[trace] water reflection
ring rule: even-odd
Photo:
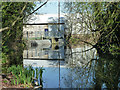
[[[118,86],[120,89],[119,83],[120,85],[120,66],[119,68],[120,64],[120,60],[115,58],[116,57],[107,56],[109,55],[103,55],[105,56],[100,56],[98,60],[97,59],[95,66],[96,64],[95,69],[95,76],[94,80],[95,84],[94,87],[97,88],[102,88],[100,87],[104,88],[106,87],[109,88],[116,88],[117,90]]]
[[[29,55],[28,54],[29,58],[25,58],[23,62],[24,65],[31,65],[34,67],[43,67],[45,70],[43,74],[43,88],[58,88],[60,84],[61,89],[62,88],[101,88],[114,88],[112,87],[118,88],[118,87],[120,80],[120,60],[106,56],[100,56],[98,57],[96,49],[91,49],[91,47],[87,45],[75,48],[70,48],[64,49],[64,46],[62,45],[56,45],[46,48],[42,48],[41,50],[39,46],[35,48],[29,49],[33,51],[36,50],[40,53],[39,54],[37,53],[38,56],[34,56],[33,54],[33,58],[39,57],[38,61],[37,59],[31,60],[31,56]],[[42,57],[46,55],[48,56],[46,57]],[[29,54],[31,54],[30,52],[29,50]],[[87,50],[89,51],[86,51]]]
[[[37,45],[39,46],[36,46],[32,47],[32,46],[27,49],[29,50],[24,50],[24,52],[23,57],[26,58],[31,59],[29,58],[38,59],[64,59],[64,46],[62,45],[54,44],[50,45],[52,44],[46,44],[46,43],[42,45],[43,42],[41,42],[42,40],[41,41],[37,40],[35,41],[40,43],[40,44]],[[46,41],[47,42],[50,40]]]

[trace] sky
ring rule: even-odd
[[[54,1],[48,1],[48,3],[38,10],[37,13],[44,14],[57,14],[58,12],[58,2],[56,1],[52,2]],[[61,1],[60,6],[61,12],[59,13],[62,13],[63,7],[63,3]],[[39,7],[40,6],[40,2],[39,5],[38,3],[36,7]]]
[[[46,4],[40,8],[40,9],[35,12],[38,14],[44,14],[46,15],[42,15],[34,17],[30,20],[29,19],[29,23],[41,23],[39,22],[44,23],[48,22],[48,18],[50,17],[54,17],[54,20],[57,16],[58,18],[58,1],[48,1],[47,4]],[[60,13],[60,17],[64,17],[64,14],[62,14],[63,8],[63,2],[60,2],[60,8],[61,12]],[[37,2],[39,3],[35,2],[36,6],[36,8],[37,8],[43,4],[44,2],[43,3]],[[34,19],[34,20],[33,21],[33,19]]]

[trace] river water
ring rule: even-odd
[[[24,58],[23,63],[25,66],[28,65],[32,65],[33,68],[39,67],[43,67],[45,69],[43,72],[43,88],[107,88],[120,87],[120,69],[119,67],[120,63],[117,63],[120,61],[111,58],[107,56],[101,57],[99,57],[95,48],[91,49],[91,47],[86,45],[78,45],[78,47],[73,48],[67,47],[67,48],[62,44],[54,44],[50,45],[40,45],[32,47],[29,47],[28,50],[24,50]]]

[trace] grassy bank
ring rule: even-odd
[[[17,65],[13,65],[7,69],[7,73],[2,75],[2,83],[3,87],[12,88],[32,88],[37,85],[37,86],[41,86],[42,88],[42,81],[43,83],[42,78],[43,70],[45,69],[41,68],[32,68],[32,66],[24,67],[21,65],[19,65],[15,66]],[[35,82],[36,80],[37,82],[37,83]],[[38,82],[39,81],[41,82]]]

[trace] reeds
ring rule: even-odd
[[[30,87],[34,86],[34,78],[35,78],[39,81],[40,81],[40,84],[38,84],[42,86],[42,81],[43,83],[42,78],[43,70],[45,70],[41,67],[37,68],[34,69],[32,66],[24,67],[21,65],[16,65],[18,66],[14,65],[8,68],[8,73],[11,73],[11,77],[12,75],[11,80],[11,84],[14,85],[20,85],[18,84],[23,85],[25,86],[23,87]],[[39,78],[40,80],[38,80]]]

